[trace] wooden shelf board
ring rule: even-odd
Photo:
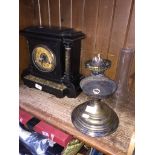
[[[126,155],[130,143],[131,137],[134,131],[134,105],[128,106],[131,104],[120,105],[118,104],[117,106],[111,103],[107,103],[115,110],[119,118],[120,123],[118,128],[115,133],[105,137],[93,138],[82,133],[77,130],[73,125],[71,121],[71,113],[74,108],[78,105],[88,100],[88,97],[82,93],[76,98],[70,98],[66,97],[59,99],[61,98],[56,98],[54,95],[37,90],[33,88],[29,88],[25,85],[21,85],[19,91],[20,89],[19,96],[19,102],[20,108],[30,113],[36,117],[66,132],[83,141],[89,145],[99,150],[104,153],[114,155]]]

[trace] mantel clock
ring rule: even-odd
[[[27,69],[23,71],[22,76],[25,85],[53,94],[58,97],[62,97],[67,96],[71,98],[75,97],[79,94],[80,90],[79,83],[82,77],[82,76],[79,72],[80,62],[81,40],[86,36],[81,32],[75,30],[71,28],[65,28],[53,27],[49,28],[45,27],[29,27],[19,32],[26,37],[28,43],[30,56],[30,61],[29,65]]]

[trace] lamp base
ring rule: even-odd
[[[85,102],[82,104],[78,106],[73,110],[71,118],[74,125],[79,131],[92,137],[96,137],[105,136],[110,134],[116,131],[117,127],[118,127],[119,121],[117,114],[108,106],[103,102],[102,103],[99,99],[96,99],[92,100]]]

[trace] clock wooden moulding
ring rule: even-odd
[[[44,27],[29,27],[20,31],[20,34],[26,37],[28,43],[29,51],[30,62],[27,68],[23,71],[22,76],[25,85],[34,88],[53,94],[60,98],[66,96],[71,97],[69,98],[74,98],[78,96],[81,90],[79,84],[79,83],[83,76],[79,73],[80,63],[81,41],[85,36],[81,31],[77,31],[71,28],[67,28],[51,27],[52,28]],[[42,50],[37,52],[33,50]],[[36,54],[34,57],[34,53]]]

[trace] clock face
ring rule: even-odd
[[[35,48],[34,49],[32,53],[32,59],[34,64],[37,69],[43,72],[49,72],[54,70],[56,65],[56,58],[53,51],[49,49],[47,49],[49,48],[43,45],[40,45]]]

